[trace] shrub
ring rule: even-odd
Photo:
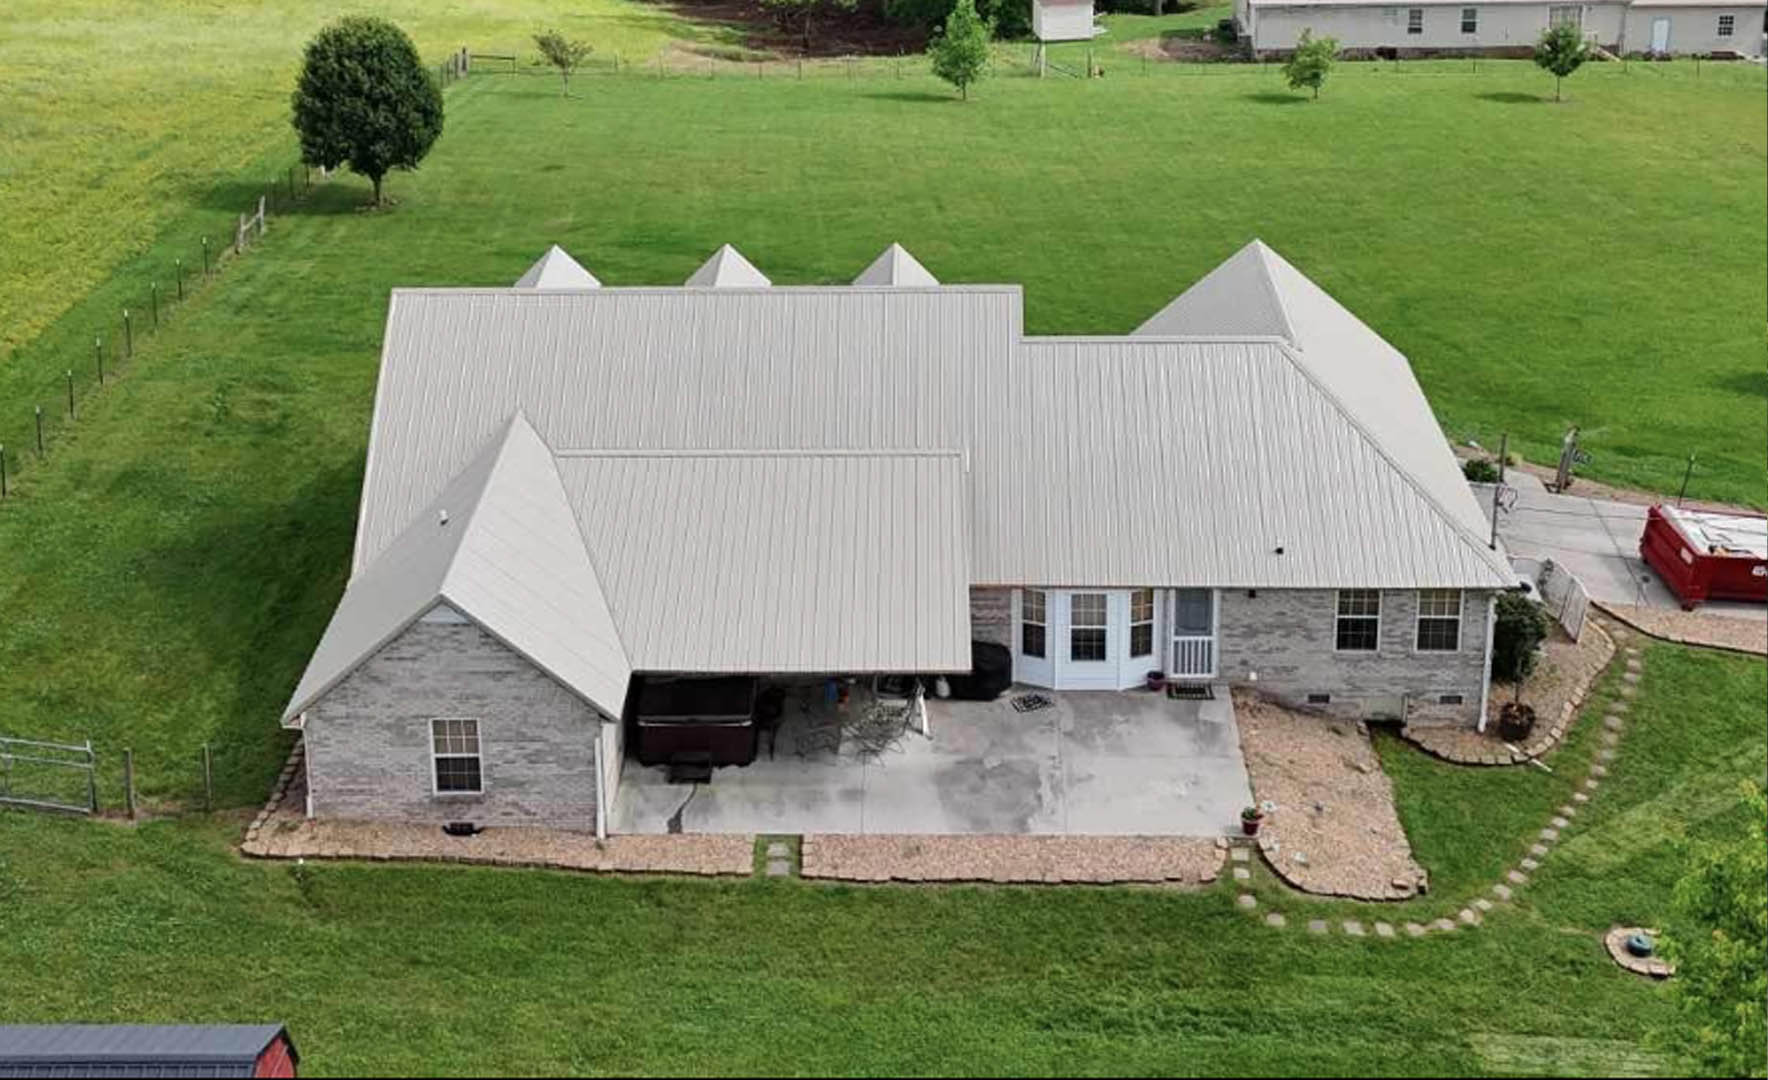
[[[1291,89],[1311,88],[1313,99],[1318,100],[1319,93],[1338,53],[1338,40],[1332,37],[1313,39],[1310,29],[1304,28],[1293,53],[1283,66],[1283,74]]]
[[[1499,468],[1491,458],[1473,458],[1466,460],[1463,464],[1463,472],[1466,479],[1471,482],[1480,483],[1496,483],[1499,479]]]
[[[292,100],[292,122],[298,133],[303,163],[332,169],[344,164],[373,182],[375,204],[381,204],[382,178],[391,169],[415,169],[443,129],[443,98],[433,75],[419,60],[415,47],[402,29],[382,19],[348,15],[325,28],[307,45],[302,68]]]
[[[1540,647],[1549,634],[1551,621],[1543,606],[1529,596],[1519,592],[1508,591],[1498,594],[1492,644],[1492,678],[1520,686],[1533,671],[1538,659]]]

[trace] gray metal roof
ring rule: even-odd
[[[601,286],[598,279],[555,243],[516,281],[514,288],[558,289],[563,288],[593,288]]]
[[[771,281],[730,244],[723,244],[687,279],[685,286],[690,287],[767,287]]]
[[[296,716],[436,604],[447,603],[611,718],[620,716],[632,670],[549,448],[519,414],[462,469],[371,565],[352,579],[284,714],[285,720]]]
[[[281,1024],[241,1025],[0,1025],[0,1076],[251,1076],[258,1055],[285,1031]]]
[[[918,260],[899,244],[892,242],[852,283],[857,286],[884,287],[917,286],[936,286],[940,283]]]

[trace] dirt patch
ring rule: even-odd
[[[808,879],[884,882],[1092,883],[1096,884],[1153,883],[1198,885],[1216,880],[1226,856],[1226,846],[1205,838],[1042,835],[869,835],[831,834],[804,837],[801,876]]]
[[[1423,890],[1427,874],[1415,861],[1394,807],[1392,785],[1382,770],[1367,735],[1353,723],[1287,709],[1247,692],[1235,691],[1234,700],[1244,758],[1259,805],[1270,804],[1259,837],[1260,848],[1271,868],[1291,885],[1306,892],[1373,900],[1405,899]]]
[[[1758,618],[1745,618],[1643,607],[1635,605],[1605,604],[1599,606],[1614,617],[1651,636],[1687,644],[1720,648],[1768,656],[1768,609]]]
[[[1231,62],[1247,60],[1244,51],[1237,45],[1224,45],[1211,37],[1205,29],[1168,32],[1156,38],[1148,38],[1126,43],[1123,47],[1125,52],[1155,60],[1193,63],[1206,62]]]
[[[728,60],[781,59],[859,55],[878,56],[920,52],[925,46],[928,34],[921,28],[904,26],[884,20],[879,7],[862,4],[853,12],[818,10],[812,19],[808,45],[800,21],[783,22],[757,0],[647,0],[695,24],[714,28],[707,41],[682,40],[672,46],[671,52]]]

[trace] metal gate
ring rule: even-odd
[[[90,814],[97,810],[95,756],[90,741],[77,745],[47,742],[0,736],[0,804],[40,810]]]

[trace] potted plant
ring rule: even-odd
[[[1255,836],[1258,832],[1264,816],[1263,811],[1257,806],[1248,806],[1241,811],[1241,823],[1244,834],[1248,836]]]
[[[1508,679],[1513,687],[1513,700],[1500,705],[1498,721],[1499,736],[1508,741],[1519,741],[1531,735],[1535,720],[1535,707],[1520,700],[1523,686],[1536,667],[1542,645],[1550,630],[1549,618],[1538,602],[1521,593],[1507,592],[1499,596],[1496,606],[1492,643],[1493,675],[1494,679]]]
[[[1146,684],[1148,690],[1157,692],[1165,688],[1166,682],[1166,677],[1163,671],[1157,670],[1151,670],[1146,673]]]

